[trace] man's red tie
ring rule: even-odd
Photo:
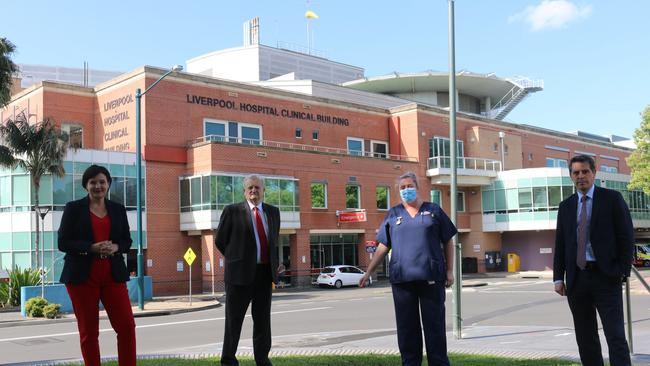
[[[254,207],[256,226],[258,236],[260,244],[260,263],[269,263],[269,247],[268,242],[263,223],[261,216],[257,207]]]
[[[587,207],[587,201],[588,197],[586,194],[582,196],[581,203],[581,209],[579,217],[577,245],[577,255],[576,264],[580,269],[584,269],[586,265],[586,257],[587,229],[588,222]]]

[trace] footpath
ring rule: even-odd
[[[503,356],[533,359],[554,357],[578,360],[578,355],[572,325],[564,327],[540,326],[467,326],[463,328],[462,339],[455,339],[449,324],[447,337],[449,352]],[[332,354],[349,355],[369,353],[388,354],[397,354],[398,350],[395,329],[373,330],[365,332],[327,332],[306,335],[302,334],[274,337],[273,342],[272,356]],[[218,296],[201,294],[193,296],[191,306],[187,297],[158,297],[146,303],[145,310],[140,310],[137,306],[133,307],[134,317],[161,316],[208,309],[222,306]],[[475,287],[487,285],[486,278],[499,278],[548,279],[551,287],[552,272],[548,271],[511,273],[501,272],[463,275],[463,287]],[[0,311],[0,327],[11,327],[60,322],[75,322],[73,314],[66,314],[60,319],[50,320],[23,318],[19,312]],[[640,327],[635,327],[633,365],[650,365],[650,327],[647,331]],[[222,344],[213,344],[208,347],[201,347],[172,350],[165,354],[152,354],[140,355],[144,358],[174,357],[189,358],[217,356]],[[631,293],[638,295],[650,295],[633,274],[631,282]],[[243,356],[252,356],[252,340],[242,339],[239,348],[239,354]],[[641,272],[646,281],[650,284],[650,271]],[[276,289],[279,293],[299,290],[299,289]],[[100,317],[106,317],[105,312],[101,312]],[[601,340],[605,339],[601,331]],[[606,347],[602,350],[606,356]]]

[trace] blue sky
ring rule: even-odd
[[[448,71],[447,40],[447,0],[329,0],[171,1],[95,1],[3,0],[0,34],[16,44],[15,62],[20,63],[80,67],[87,60],[92,68],[122,71],[129,71],[145,64],[166,67],[205,53],[242,44],[242,23],[255,16],[260,16],[262,43],[274,46],[278,41],[307,45],[305,10],[314,10],[321,18],[312,22],[314,48],[325,52],[330,59],[366,68],[366,76],[377,76],[393,72]],[[631,137],[640,122],[640,113],[650,102],[650,0],[613,1],[602,0],[456,0],[456,68],[481,73],[493,72],[502,77],[524,76],[545,81],[545,90],[528,98],[507,117],[509,121],[563,131],[581,130],[604,135],[613,134]]]

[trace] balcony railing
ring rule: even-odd
[[[497,160],[479,158],[465,157],[457,157],[457,169],[480,170],[497,172],[502,170],[501,162]],[[451,169],[451,158],[447,156],[440,156],[438,157],[433,157],[428,159],[428,169]]]
[[[233,144],[262,146],[268,148],[284,150],[321,153],[326,154],[373,158],[385,159],[412,162],[417,162],[417,158],[408,156],[392,154],[388,154],[373,152],[357,151],[331,147],[309,145],[283,142],[255,139],[236,137],[230,137],[218,135],[208,135],[190,141],[187,145],[192,146],[198,144],[209,143]]]

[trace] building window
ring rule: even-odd
[[[327,184],[322,182],[311,183],[311,200],[312,208],[327,208]]]
[[[464,212],[466,211],[465,204],[465,192],[457,192],[457,211],[460,212]]]
[[[228,136],[227,131],[227,122],[225,121],[206,120],[204,124],[204,135],[207,141],[225,141],[225,138]]]
[[[504,144],[504,154],[506,154],[507,156],[509,149],[507,144],[506,144]]]
[[[601,165],[601,169],[600,170],[604,172],[614,173],[618,173],[618,171],[617,167],[604,165]]]
[[[493,152],[498,152],[498,143],[495,142],[493,145]]]
[[[531,161],[533,160],[533,153],[529,153],[528,156],[528,160]]]
[[[376,196],[377,208],[380,210],[387,210],[389,209],[390,197],[390,191],[389,187],[385,186],[377,186],[376,189]]]
[[[360,187],[357,185],[346,185],[346,208],[356,208],[356,209],[360,208]]]
[[[363,139],[348,137],[347,140],[347,145],[348,153],[349,155],[358,156],[363,156],[363,146],[364,144]]]
[[[180,180],[180,212],[207,210],[221,210],[226,206],[233,203],[244,201],[243,188],[244,175],[224,175],[219,174],[215,175],[187,177]],[[299,211],[297,180],[268,177],[265,180],[265,190],[264,201],[277,207],[282,211]]]
[[[301,128],[296,128],[295,131],[295,137],[299,139],[303,138],[302,137],[302,132]]]
[[[257,125],[250,124],[238,123],[238,128],[239,136],[241,136],[241,142],[239,143],[245,144],[261,145],[262,136],[261,126]]]
[[[352,265],[357,265],[358,261],[357,256],[357,246],[359,239],[357,234],[316,235],[312,234],[309,239],[310,245],[311,269],[318,269],[326,266],[343,264]]]
[[[371,143],[371,152],[373,157],[380,158],[386,158],[388,154],[388,146],[386,142],[372,140]]]
[[[260,125],[232,122],[217,120],[210,120],[206,119],[204,123],[204,135],[206,141],[217,141],[222,142],[227,141],[232,143],[251,144],[257,145],[261,144],[262,136],[262,129]]]
[[[568,162],[566,159],[550,158],[546,157],[546,167],[553,167],[568,168]]]
[[[441,192],[442,191],[433,189],[430,193],[431,198],[431,202],[438,204],[440,207],[441,205]]]
[[[451,163],[449,158],[451,154],[450,149],[450,141],[448,138],[440,137],[435,137],[429,140],[429,158],[435,158],[437,157],[441,160],[435,165],[439,168],[450,168]],[[464,144],[462,140],[456,140],[456,149],[458,160],[457,168],[464,168]]]
[[[63,123],[61,127],[62,131],[67,133],[69,137],[69,146],[75,148],[83,148],[83,128],[81,125],[71,124],[67,124]]]
[[[280,211],[295,211],[294,209],[296,205],[296,194],[295,196],[296,188],[295,181],[291,180],[275,178],[265,178],[265,188],[264,201],[275,206],[279,207]]]
[[[312,133],[312,139],[314,140],[318,140],[319,138],[319,131],[317,130],[313,130]]]

